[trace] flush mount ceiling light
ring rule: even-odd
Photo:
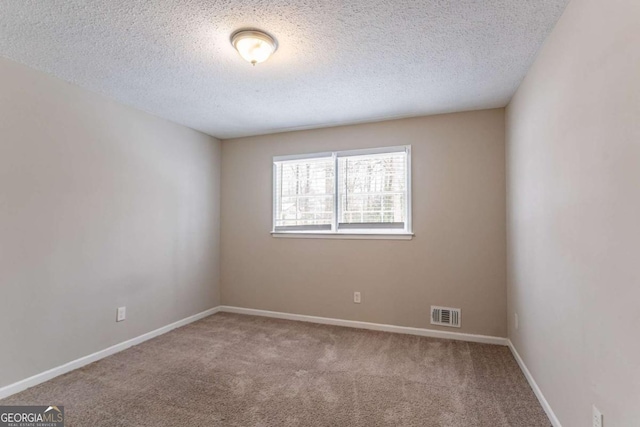
[[[231,43],[244,59],[254,65],[265,61],[278,49],[277,41],[271,36],[263,31],[255,30],[241,30],[232,34],[231,39]]]

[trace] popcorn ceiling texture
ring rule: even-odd
[[[393,118],[506,106],[546,38],[569,0],[350,0],[218,0],[3,0],[0,4],[0,55],[52,74],[71,83],[93,90],[122,102],[220,138],[224,138]],[[279,51],[268,61],[255,67],[241,59],[229,42],[229,36],[235,29],[254,26],[271,33],[279,40]]]

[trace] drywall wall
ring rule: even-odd
[[[242,307],[405,326],[451,330],[430,325],[429,306],[436,305],[462,308],[462,328],[453,331],[499,336],[506,335],[506,270],[504,109],[488,110],[226,140],[222,144],[222,262],[221,296],[223,304]],[[412,241],[382,240],[342,240],[273,238],[270,234],[272,223],[272,157],[282,155],[400,145],[412,145],[413,225],[415,237]],[[362,304],[353,304],[353,291],[362,291]]]
[[[572,0],[507,110],[508,171],[509,335],[562,425],[566,427],[591,426],[592,403],[604,413],[604,426],[631,427],[640,425],[640,256],[640,28],[640,3],[636,0]],[[519,330],[514,329],[514,315],[519,314]]]
[[[133,109],[18,64],[0,58],[0,349],[0,387],[17,381],[218,305],[219,301],[219,202],[220,142],[208,136]],[[127,306],[127,321],[116,323],[116,307]]]

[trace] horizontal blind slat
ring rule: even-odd
[[[398,229],[404,229],[405,227],[404,222],[390,222],[384,223],[338,223],[338,229]]]

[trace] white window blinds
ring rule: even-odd
[[[404,229],[406,220],[407,178],[406,151],[366,155],[352,155],[342,156],[338,158],[339,176],[339,214],[338,229],[376,229],[380,228],[397,229]]]
[[[274,157],[274,217],[273,232],[386,233],[410,232],[410,146],[384,148],[325,153],[310,155]]]
[[[316,230],[329,230],[333,227],[335,174],[333,157],[324,157],[286,161],[274,162],[275,176],[275,231]]]

